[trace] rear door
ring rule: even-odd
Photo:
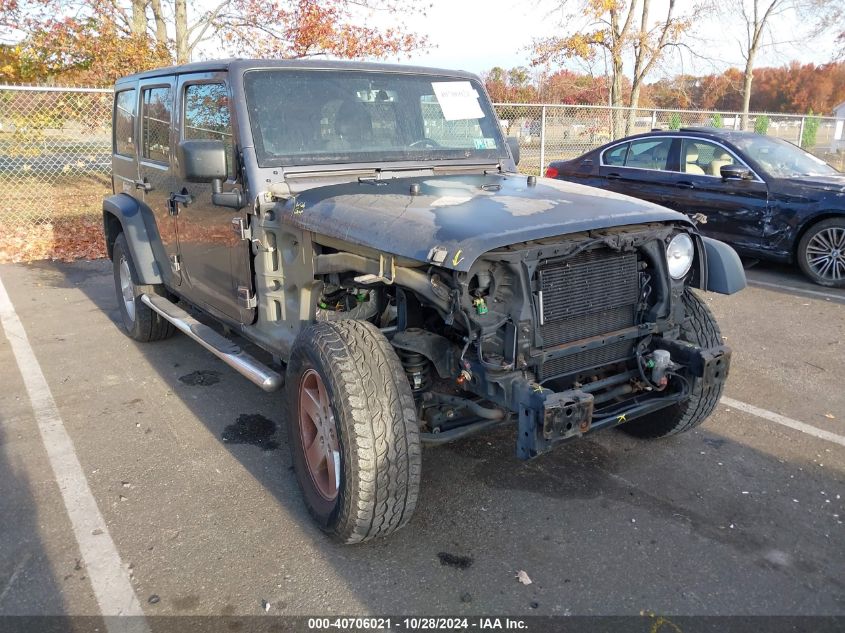
[[[246,222],[246,211],[217,206],[212,203],[212,188],[210,184],[180,181],[172,190],[175,195],[190,197],[190,204],[176,203],[179,249],[185,282],[181,291],[194,302],[237,323],[251,323],[254,319],[255,311],[251,301],[254,296],[250,257],[250,243],[240,238],[233,229],[233,219],[239,218]],[[179,141],[201,139],[222,141],[227,149],[228,178],[222,185],[224,192],[241,186],[237,166],[233,114],[230,104],[230,93],[225,72],[212,72],[181,75],[178,82],[178,111],[176,127]]]
[[[170,271],[162,271],[170,283],[178,286],[181,282],[181,266],[178,260],[178,244],[175,218],[169,213],[169,196],[175,185],[174,157],[172,149],[175,136],[172,132],[175,94],[175,82],[173,77],[157,77],[139,81],[139,181],[136,190],[154,215],[161,242],[169,260]]]
[[[661,204],[672,179],[670,158],[675,141],[674,137],[660,136],[636,139],[620,145],[610,147],[601,154],[601,164],[599,170],[604,187],[613,191]]]
[[[723,180],[720,174],[721,166],[732,164],[748,167],[732,151],[718,143],[703,139],[686,137],[681,140],[679,171],[672,174],[672,183],[664,205],[691,216],[697,214],[706,215],[706,223],[699,224],[699,228],[704,234],[732,244],[741,250],[754,250],[760,246],[768,208],[768,189],[766,183],[756,175],[750,180]]]

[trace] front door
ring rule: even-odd
[[[699,223],[699,229],[706,235],[731,244],[740,250],[751,252],[760,247],[768,205],[768,191],[766,183],[754,176],[753,180],[723,180],[720,174],[721,166],[735,164],[745,167],[741,160],[720,144],[700,139],[683,138],[680,155],[680,171],[675,174],[664,204],[669,207],[689,215],[701,214],[706,217],[706,223]]]
[[[250,262],[250,243],[233,232],[233,218],[246,218],[244,211],[213,205],[212,200],[212,188],[210,184],[179,181],[173,190],[179,241],[179,251],[184,279],[181,292],[194,303],[238,323],[252,323],[256,311],[248,303],[254,292]],[[223,185],[224,191],[239,187],[229,88],[224,73],[215,72],[180,76],[178,83],[179,104],[177,122],[179,140],[222,140],[227,149],[228,179]]]

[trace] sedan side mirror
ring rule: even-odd
[[[227,177],[226,150],[222,140],[186,140],[179,143],[178,150],[178,156],[181,176],[183,180],[196,183],[210,183],[215,180],[222,180]]]
[[[733,180],[752,180],[752,175],[749,169],[743,166],[732,164],[730,165],[725,165],[720,168],[720,172],[721,176],[724,181]]]
[[[515,164],[518,165],[520,161],[520,150],[518,140],[518,138],[510,136],[506,139],[510,152]]]

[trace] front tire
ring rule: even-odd
[[[122,232],[115,240],[112,256],[114,280],[118,304],[125,331],[133,339],[140,342],[148,342],[166,339],[174,334],[175,329],[172,324],[141,301],[140,296],[144,294],[164,294],[163,286],[147,285],[139,285],[135,265],[128,247],[125,236]]]
[[[704,387],[700,378],[694,378],[692,382],[691,394],[686,400],[624,424],[620,428],[628,434],[645,439],[660,438],[688,431],[702,423],[715,409],[724,389],[724,381]],[[721,334],[715,318],[706,304],[690,290],[686,290],[683,296],[686,318],[681,328],[681,339],[702,348],[709,348],[723,344]]]
[[[804,274],[815,283],[823,286],[840,288],[845,287],[845,218],[832,218],[817,223],[809,228],[804,234],[799,242],[797,253],[798,264]]]
[[[421,468],[421,451],[415,406],[410,387],[398,358],[384,335],[372,323],[350,320],[317,322],[300,333],[293,348],[286,375],[287,427],[294,468],[307,508],[322,530],[342,543],[355,543],[390,534],[408,522],[416,506]]]

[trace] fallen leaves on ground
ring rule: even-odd
[[[25,223],[0,225],[0,263],[14,263],[48,259],[52,260],[69,261],[84,259],[88,260],[101,258],[106,256],[101,217],[80,217],[60,218],[46,224],[33,224]]]

